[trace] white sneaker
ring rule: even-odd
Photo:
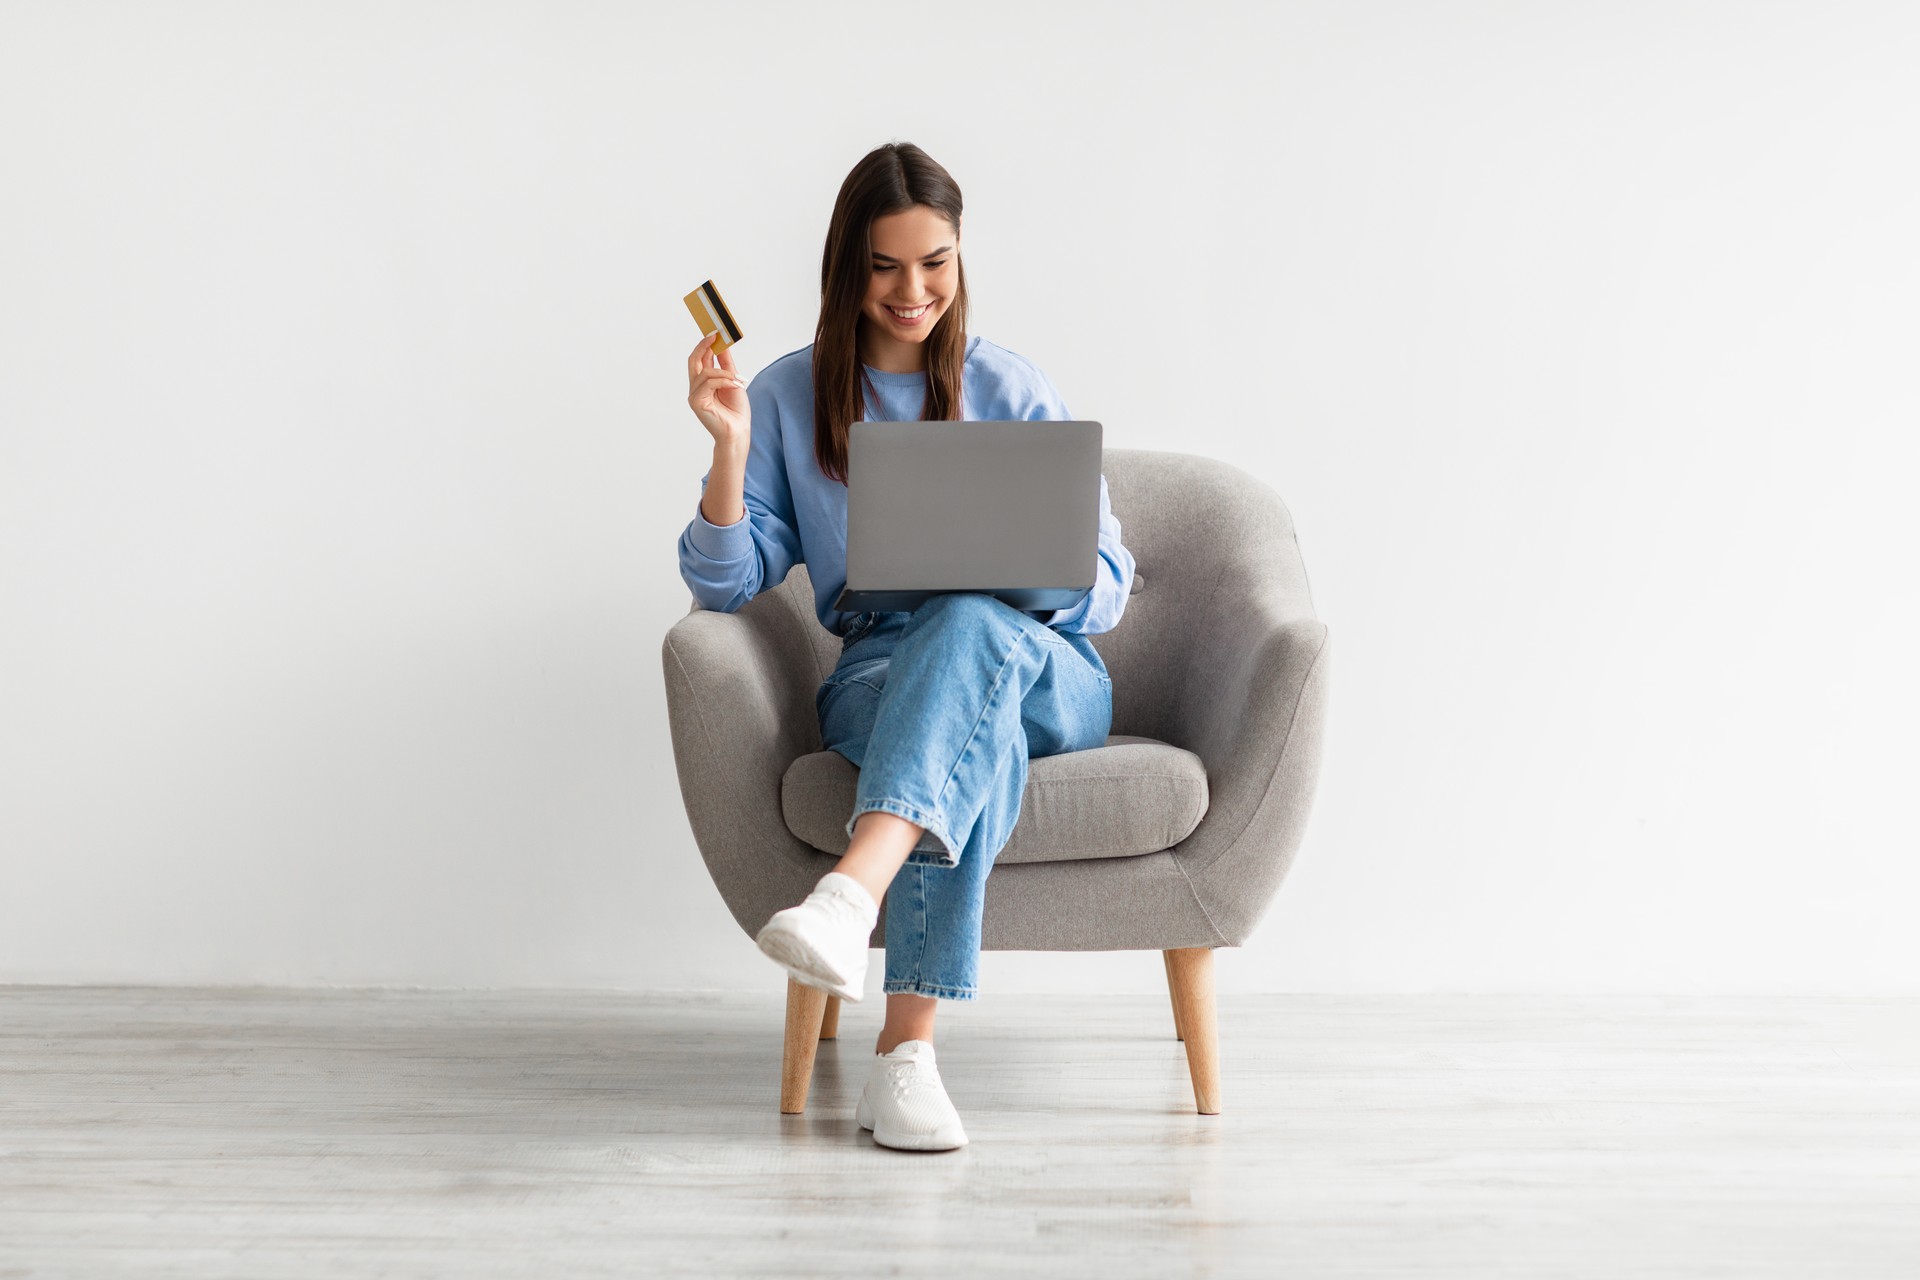
[[[886,1055],[877,1055],[856,1108],[856,1118],[861,1128],[872,1131],[877,1144],[892,1148],[912,1150],[948,1150],[967,1145],[968,1139],[937,1070],[933,1044],[919,1040],[906,1040]]]
[[[829,871],[802,904],[776,912],[756,937],[760,950],[786,968],[795,980],[856,1003],[862,999],[871,933],[877,920],[878,906],[867,889],[851,876]]]

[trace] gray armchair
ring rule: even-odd
[[[1162,950],[1166,959],[1176,1036],[1184,1040],[1199,1113],[1220,1110],[1211,949],[1243,944],[1265,914],[1301,843],[1317,782],[1329,672],[1328,628],[1317,618],[1289,512],[1273,489],[1224,462],[1173,452],[1108,449],[1103,462],[1113,508],[1136,561],[1135,591],[1117,628],[1092,638],[1114,678],[1114,732],[1102,748],[1032,760],[1019,823],[988,877],[981,946],[991,950]],[[841,755],[822,750],[813,696],[838,659],[842,641],[819,625],[805,566],[731,614],[697,608],[673,625],[662,644],[668,708],[681,792],[697,845],[728,909],[751,939],[776,910],[799,902],[845,850],[857,772]],[[781,1111],[803,1112],[817,1043],[837,1035],[839,999],[789,979]],[[885,946],[885,900],[871,945]]]

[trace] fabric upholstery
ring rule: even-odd
[[[1109,735],[1106,747],[1032,759],[1016,829],[992,863],[996,868],[1010,863],[1134,856],[1168,848],[1180,842],[1198,825],[1206,807],[1206,774],[1197,755],[1138,736]],[[844,828],[853,807],[859,770],[835,751],[823,751],[799,757],[785,773],[782,790],[783,817],[790,830],[814,848],[839,856],[850,844]]]

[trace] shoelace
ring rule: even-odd
[[[808,898],[835,917],[851,923],[864,921],[867,915],[864,905],[851,895],[840,890],[815,890]]]
[[[889,1088],[895,1100],[904,1101],[916,1094],[939,1094],[945,1096],[936,1065],[912,1059],[897,1061],[889,1061],[887,1069]]]

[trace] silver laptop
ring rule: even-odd
[[[1098,551],[1102,426],[1096,421],[1018,421],[853,422],[849,438],[847,583],[833,607],[845,612],[911,612],[934,595],[961,591],[990,594],[1024,611],[1071,608],[1094,586]]]

